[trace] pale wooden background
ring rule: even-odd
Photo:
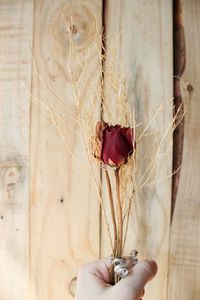
[[[172,11],[172,1],[157,0],[153,1],[141,0],[109,0],[105,1],[97,0],[0,0],[0,171],[0,300],[63,300],[72,299],[73,281],[79,265],[84,262],[99,258],[100,251],[104,257],[110,254],[103,234],[104,226],[101,222],[99,203],[92,183],[80,170],[71,158],[69,151],[81,157],[81,145],[72,129],[68,134],[69,144],[65,144],[61,136],[46,116],[43,107],[32,102],[31,97],[41,101],[45,98],[50,104],[55,102],[55,94],[63,100],[70,111],[74,112],[75,108],[69,99],[73,91],[68,72],[69,42],[66,37],[66,28],[61,15],[67,19],[73,16],[74,26],[74,39],[81,61],[84,62],[86,51],[90,49],[89,75],[85,79],[82,89],[83,97],[87,97],[87,87],[89,83],[92,90],[96,73],[97,59],[94,45],[95,35],[102,27],[102,18],[108,35],[108,46],[112,36],[121,33],[116,48],[117,57],[125,68],[130,104],[134,103],[138,120],[143,120],[146,115],[151,118],[162,99],[163,107],[160,115],[151,126],[164,132],[172,117],[173,78]],[[200,38],[200,4],[198,0],[182,0],[186,43],[186,67],[183,79],[190,84],[189,103],[186,114],[183,159],[180,183],[172,227],[170,227],[171,201],[171,178],[167,179],[143,190],[133,208],[127,248],[137,247],[142,258],[152,258],[157,260],[159,267],[158,275],[146,291],[145,300],[157,299],[162,300],[200,300],[200,200],[199,195],[200,175],[200,131],[199,116],[200,110],[198,86],[200,82],[199,60]],[[168,151],[164,161],[158,163],[157,179],[170,174],[172,162],[172,136],[168,142]],[[71,122],[66,112],[66,124],[75,129],[75,123]],[[32,61],[33,56],[38,69],[38,74]],[[73,71],[79,77],[79,68]]]

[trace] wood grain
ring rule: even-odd
[[[169,244],[170,214],[171,192],[171,163],[172,137],[170,125],[172,117],[172,3],[160,0],[154,1],[132,1],[128,0],[124,1],[113,1],[111,0],[106,2],[106,19],[105,19],[108,49],[115,40],[115,49],[116,61],[125,70],[129,103],[135,106],[135,111],[138,124],[142,121],[142,125],[138,128],[138,132],[144,130],[145,126],[154,118],[149,127],[148,132],[155,133],[145,137],[138,146],[138,167],[137,182],[142,177],[149,164],[152,160],[156,161],[155,171],[152,175],[151,182],[157,180],[157,183],[144,187],[137,196],[132,209],[126,249],[127,254],[134,248],[139,250],[140,258],[153,258],[158,262],[159,270],[157,277],[146,291],[144,299],[166,299],[167,291],[168,254]],[[162,147],[163,158],[155,156],[156,151],[156,140],[159,145],[169,126],[169,135],[166,137]],[[104,254],[109,252],[102,235],[102,248]],[[158,180],[164,177],[168,177],[166,180]],[[115,99],[112,98],[114,108]],[[161,108],[159,113],[157,113],[161,104]],[[145,162],[142,160],[146,156]]]
[[[175,128],[173,136],[173,170],[176,171],[172,178],[172,199],[171,218],[171,222],[172,222],[174,210],[176,202],[176,198],[178,189],[180,176],[182,161],[183,146],[184,134],[184,107],[182,99],[181,90],[182,85],[180,79],[181,78],[185,68],[185,61],[186,57],[185,52],[185,38],[183,22],[182,1],[180,0],[174,0],[173,3],[173,50],[174,80],[173,86],[174,90],[174,108],[175,124]]]
[[[78,266],[84,262],[99,258],[99,203],[92,180],[86,175],[90,172],[82,141],[77,132],[79,128],[77,121],[78,112],[74,93],[73,84],[79,82],[82,71],[82,66],[88,59],[87,71],[78,90],[80,99],[89,99],[93,93],[99,75],[97,71],[98,63],[95,41],[96,36],[101,28],[101,1],[71,1],[61,0],[57,1],[49,0],[45,1],[35,0],[34,42],[33,58],[38,71],[34,70],[32,87],[31,128],[31,168],[30,223],[31,241],[30,245],[31,267],[31,300],[62,300],[73,299],[74,286]],[[48,119],[49,107],[53,108],[56,121],[55,113],[61,119],[64,138],[55,123]],[[80,61],[71,58],[71,41]]]
[[[199,67],[200,63],[199,59],[200,39],[200,20],[199,22],[200,5],[199,1],[182,1],[182,6],[184,19],[183,22],[185,31],[186,47],[186,67],[183,76],[184,81],[187,83],[189,96],[187,109],[185,117],[184,142],[183,151],[183,159],[180,180],[177,197],[174,217],[171,234],[170,261],[168,295],[168,299],[196,300],[200,298],[200,289],[199,285],[200,271],[200,229],[199,225],[200,215],[199,185],[200,181],[199,173],[200,163],[200,158],[199,154],[200,148],[200,123],[199,119],[200,107],[199,99],[200,95],[199,88],[200,81],[199,72]],[[185,101],[186,92],[184,88],[182,90],[182,96]]]
[[[33,1],[0,1],[0,101],[1,105],[0,114],[0,234],[1,238],[0,253],[0,299],[5,300],[27,300],[29,285],[28,229],[29,182],[29,114],[30,98],[27,94],[23,86],[24,85],[30,89],[31,79],[31,56],[29,45],[32,41]]]
[[[110,255],[110,249],[104,222],[99,219],[100,214],[99,203],[81,137],[79,140],[78,110],[74,93],[74,83],[78,85],[79,98],[87,101],[90,112],[97,120],[100,116],[100,107],[89,100],[94,99],[99,103],[99,59],[98,55],[101,51],[97,38],[102,26],[102,14],[106,33],[106,49],[114,50],[112,58],[118,71],[123,69],[127,84],[127,92],[130,105],[135,107],[139,135],[154,116],[147,132],[152,134],[146,136],[138,146],[138,164],[137,183],[141,179],[151,160],[155,160],[156,147],[164,136],[172,118],[172,2],[162,0],[149,1],[113,0],[102,1],[98,0],[44,0],[0,0],[0,207],[0,300],[71,300],[75,289],[77,270],[81,263],[99,258],[99,249],[103,257]],[[185,129],[183,160],[172,227],[170,232],[172,141],[170,131],[161,149],[161,156],[157,160],[150,184],[157,179],[157,183],[145,186],[135,198],[132,210],[125,253],[127,254],[134,248],[139,249],[140,259],[153,258],[158,262],[159,270],[157,277],[146,290],[144,299],[177,300],[199,300],[200,296],[199,280],[200,276],[200,229],[199,225],[200,215],[199,187],[200,151],[200,115],[199,92],[200,4],[198,0],[188,1],[182,0],[183,15],[186,49],[186,66],[183,76],[189,91],[189,103],[185,118]],[[109,91],[109,84],[105,80],[104,87],[111,107],[115,107],[116,99]],[[71,54],[70,33],[75,52],[77,56]],[[105,70],[108,75],[109,61],[105,61]],[[33,57],[29,46],[32,42],[33,31]],[[99,170],[95,167],[95,174],[99,180]],[[103,196],[107,193],[103,181]],[[119,122],[117,115],[111,122]],[[182,87],[182,96],[185,100],[185,91]],[[87,72],[82,72],[87,64]],[[169,238],[171,240],[169,256]],[[167,291],[167,275],[169,279]]]

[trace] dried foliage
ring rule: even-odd
[[[97,195],[102,207],[103,216],[106,225],[112,256],[122,256],[126,241],[131,208],[134,201],[139,201],[139,193],[145,187],[153,184],[172,176],[172,172],[163,178],[155,177],[161,162],[165,162],[166,157],[171,149],[172,145],[169,141],[173,133],[174,127],[183,119],[187,104],[187,99],[184,105],[184,113],[180,115],[179,110],[173,118],[169,122],[164,134],[155,126],[157,117],[159,119],[163,108],[162,101],[151,118],[138,123],[136,114],[129,98],[125,72],[120,64],[117,60],[115,51],[118,38],[105,49],[102,34],[96,35],[91,46],[85,51],[84,60],[80,55],[74,43],[73,32],[71,25],[66,23],[67,32],[69,41],[69,50],[66,65],[70,88],[69,96],[65,95],[63,98],[55,94],[52,87],[50,87],[44,78],[41,78],[39,69],[33,56],[33,63],[34,71],[40,83],[41,89],[39,92],[40,97],[37,96],[38,91],[34,90],[31,93],[32,102],[40,105],[41,109],[45,112],[62,137],[66,146],[66,150],[83,174],[91,179],[95,187]],[[92,156],[91,149],[91,141],[95,134],[95,129],[97,122],[101,119],[111,125],[121,124],[121,126],[133,128],[136,139],[136,148],[132,156],[128,160],[118,171],[118,175],[120,179],[119,192],[115,181],[116,169],[102,164]],[[117,196],[120,196],[123,226],[122,229],[122,249],[116,253],[116,236],[117,220],[116,216],[118,208],[117,205]],[[83,153],[79,156],[75,155],[70,146],[71,145],[70,138],[71,134],[76,134],[77,141],[82,144]],[[95,64],[95,70],[91,79],[91,56],[92,58],[92,64]],[[102,193],[103,186],[107,182],[108,193]],[[185,83],[180,79],[185,91],[187,90]],[[150,149],[145,147],[146,144],[151,145]],[[79,70],[78,77],[76,72],[77,68]],[[87,166],[82,162],[87,161]],[[101,182],[104,175],[105,181]],[[109,204],[111,199],[112,205]],[[51,102],[49,98],[53,99]],[[145,143],[150,140],[151,142]]]

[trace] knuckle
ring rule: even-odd
[[[157,271],[157,265],[155,261],[142,261],[141,263],[141,267],[147,272],[150,274],[155,274]]]

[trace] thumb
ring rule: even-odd
[[[124,290],[124,299],[128,299],[137,300],[139,299],[143,291],[144,287],[147,283],[149,281],[156,275],[157,271],[157,265],[155,261],[141,261],[136,264],[132,269],[127,277],[120,281],[115,287],[121,291]]]

